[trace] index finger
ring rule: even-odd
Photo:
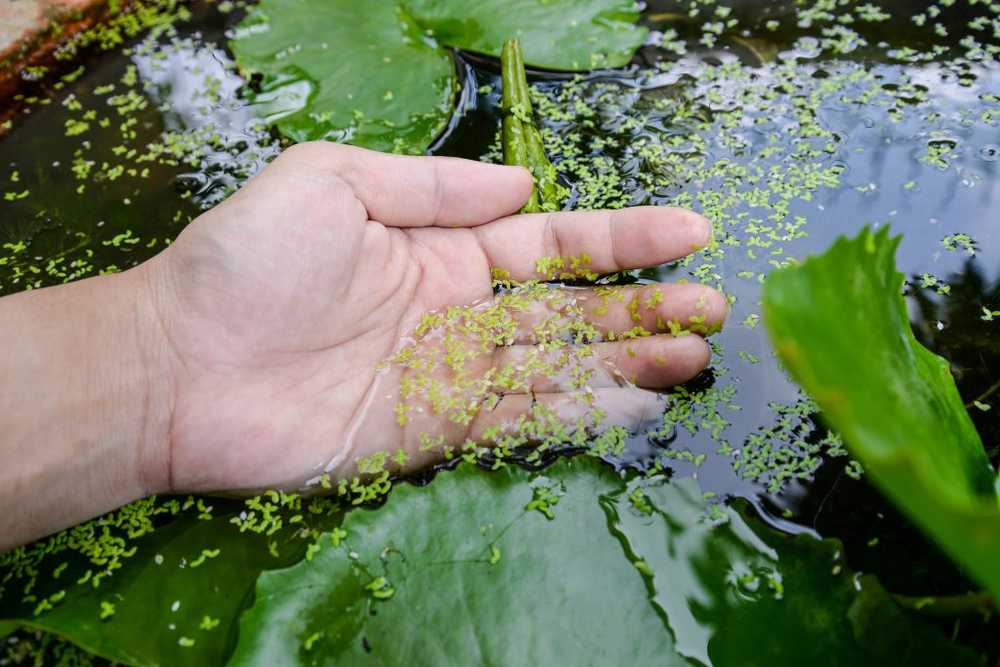
[[[275,162],[290,168],[308,170],[314,175],[327,176],[346,183],[367,212],[369,219],[394,227],[421,227],[430,226],[459,227],[479,225],[509,214],[519,209],[531,194],[532,182],[530,173],[525,168],[491,164],[451,157],[403,156],[378,152],[347,145],[320,141],[301,143],[286,149]]]
[[[683,209],[648,206],[614,210],[519,215],[501,219],[473,230],[492,268],[506,270],[514,280],[529,280],[541,277],[536,272],[538,260],[549,257],[590,257],[586,268],[600,274],[658,265],[682,257],[711,243],[712,230],[709,222],[701,216]]]

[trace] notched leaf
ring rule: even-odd
[[[645,38],[646,30],[635,25],[639,17],[632,0],[474,0],[371,0],[264,0],[235,30],[230,45],[241,68],[264,75],[259,91],[249,94],[260,116],[275,124],[284,135],[296,142],[323,139],[349,143],[378,150],[422,154],[449,121],[458,84],[449,46],[499,57],[504,39],[516,35],[526,47],[528,64],[571,71],[625,65]]]

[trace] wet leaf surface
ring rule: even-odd
[[[628,64],[634,52],[644,42],[646,30],[635,25],[639,17],[635,4],[628,0],[446,0],[402,0],[403,8],[440,43],[453,48],[499,57],[505,39],[519,39],[525,52],[525,61],[529,66],[568,71],[582,71],[606,67],[621,67]]]
[[[99,656],[128,665],[215,665],[223,663],[235,644],[238,616],[252,600],[254,581],[263,570],[288,566],[304,556],[305,542],[291,539],[287,527],[269,536],[240,530],[229,523],[234,514],[220,513],[207,520],[186,513],[132,543],[136,553],[122,557],[120,566],[94,586],[94,577],[101,569],[82,558],[66,559],[67,566],[53,571],[51,561],[42,561],[36,583],[27,591],[22,585],[25,580],[16,578],[5,584],[0,636],[18,626],[54,633]],[[36,613],[43,599],[53,600],[51,609]],[[119,538],[103,542],[111,549],[125,541]],[[13,601],[26,595],[35,596],[18,605]],[[87,541],[86,533],[79,533],[77,539]]]
[[[796,380],[816,399],[830,423],[842,434],[852,453],[862,461],[880,487],[958,562],[995,594],[1000,594],[1000,516],[995,489],[995,475],[977,433],[952,379],[948,362],[917,343],[911,329],[902,290],[903,276],[896,270],[894,258],[899,239],[891,239],[885,227],[874,235],[868,228],[853,239],[840,238],[826,253],[769,276],[764,291],[764,317],[777,351]]]
[[[399,486],[379,510],[353,512],[343,528],[348,533],[338,548],[322,536],[323,551],[311,561],[260,579],[255,605],[242,620],[239,645],[231,665],[275,664],[295,658],[296,664],[352,664],[367,658],[382,664],[646,664],[662,659],[670,664],[672,642],[654,611],[645,602],[644,581],[607,531],[605,515],[595,499],[620,485],[615,477],[581,458],[561,464],[533,484],[529,473],[512,468],[490,474],[469,466],[439,476],[429,487]],[[552,520],[541,511],[525,509],[542,486],[561,496],[551,508]],[[371,588],[380,578],[385,579],[384,600]]]
[[[592,458],[565,459],[537,475],[512,467],[493,474],[468,466],[442,474],[429,487],[399,486],[381,509],[350,513],[343,524],[346,536],[322,536],[323,550],[311,560],[261,575],[255,603],[242,620],[234,665],[273,664],[295,657],[294,664],[664,664],[768,665],[795,664],[836,665],[852,660],[879,661],[905,655],[909,664],[974,664],[971,654],[946,642],[936,630],[904,615],[873,580],[861,584],[841,563],[838,542],[782,535],[724,505],[708,503],[695,481],[635,480],[628,484]],[[554,499],[537,506],[539,497]]]
[[[349,0],[264,0],[238,27],[230,45],[242,69],[263,74],[260,89],[252,96],[259,113],[293,141],[328,139],[385,151],[421,154],[445,127],[452,112],[457,86],[456,65],[447,48],[466,49],[498,57],[505,38],[520,37],[530,65],[577,71],[600,65],[623,66],[643,41],[646,31],[635,26],[638,14],[629,0],[560,0],[542,3],[532,0],[475,2],[468,0],[396,2],[389,0],[360,3]]]
[[[443,128],[451,112],[456,82],[453,62],[443,48],[422,37],[420,27],[390,2],[313,2],[309,0],[266,0],[242,23],[230,45],[241,67],[264,75],[260,92],[253,96],[259,112],[293,142],[330,138],[378,150],[420,153]]]

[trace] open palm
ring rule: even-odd
[[[491,268],[505,268],[517,279],[533,279],[539,257],[589,254],[593,270],[603,272],[660,264],[705,245],[711,236],[708,223],[692,213],[670,209],[642,208],[611,212],[512,215],[530,195],[531,179],[525,170],[447,158],[405,158],[327,143],[299,145],[288,150],[231,199],[192,223],[170,248],[149,263],[149,281],[169,357],[172,409],[168,435],[169,487],[176,491],[248,490],[269,487],[297,488],[334,463],[349,467],[348,456],[401,447],[416,453],[418,439],[413,427],[400,427],[393,414],[393,380],[376,370],[427,311],[491,299]],[[597,357],[611,361],[642,387],[661,388],[690,379],[708,363],[709,353],[703,338],[658,335],[632,342],[626,355],[623,343],[600,343]],[[656,319],[684,321],[694,314],[720,324],[727,310],[720,294],[698,285],[662,286],[664,300],[643,316],[654,331]],[[636,409],[634,397],[610,382],[598,400],[621,413]],[[601,329],[628,329],[632,317],[623,306],[592,317]],[[510,396],[491,419],[518,413],[533,396]],[[463,439],[482,424],[460,429],[440,427],[449,440]],[[532,343],[529,334],[498,353],[509,355]],[[557,391],[546,400],[559,401]]]

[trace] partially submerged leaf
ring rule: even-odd
[[[469,0],[263,0],[237,29],[230,45],[242,69],[263,74],[259,92],[251,95],[259,113],[293,141],[328,139],[386,151],[421,154],[444,128],[452,112],[457,81],[455,63],[445,47],[457,47],[499,57],[504,39],[513,36],[521,38],[529,64],[573,71],[626,64],[645,37],[645,29],[635,27],[638,15],[631,0],[550,0],[492,0],[488,2]]]
[[[94,585],[95,567],[82,559],[53,556],[39,563],[37,583],[27,593],[16,576],[6,583],[0,598],[0,636],[18,627],[41,630],[57,635],[94,654],[128,665],[222,665],[236,643],[237,618],[250,599],[256,578],[267,568],[285,567],[302,557],[307,543],[294,537],[287,527],[269,536],[239,530],[228,522],[233,514],[220,512],[206,520],[187,513],[178,516],[169,523],[128,544],[135,554],[122,560],[121,566]],[[42,599],[52,599],[51,609],[36,614]],[[67,540],[86,540],[86,532],[78,530]],[[119,549],[127,549],[122,539]],[[0,582],[6,573],[0,569]]]
[[[951,376],[948,362],[920,345],[911,331],[901,290],[903,278],[893,263],[899,239],[890,239],[886,229],[873,233],[867,229],[854,239],[840,238],[825,254],[808,259],[800,266],[776,271],[768,277],[764,292],[764,317],[777,351],[794,378],[816,399],[825,416],[880,487],[953,558],[996,595],[1000,597],[1000,515],[993,471]]]
[[[455,68],[447,51],[421,34],[422,29],[391,0],[356,2],[352,0],[265,0],[240,25],[230,45],[241,67],[264,74],[260,93],[253,98],[265,120],[275,123],[283,134],[296,142],[325,139],[350,143],[379,150],[412,153],[421,153],[444,127],[450,115],[456,82]]]
[[[504,164],[525,167],[532,172],[534,187],[528,201],[522,208],[522,213],[529,213],[560,210],[569,192],[558,181],[558,174],[546,155],[541,135],[535,123],[520,42],[509,39],[504,45],[501,58],[502,102],[502,143]]]
[[[374,664],[526,665],[531,664],[679,664],[657,615],[645,603],[645,585],[608,531],[597,497],[616,489],[618,479],[583,458],[567,462],[545,477],[563,493],[551,508],[552,517],[527,507],[534,497],[530,473],[511,468],[488,474],[466,464],[456,472],[439,475],[428,487],[397,486],[382,509],[351,512],[343,526],[348,535],[338,548],[327,537],[318,538],[324,549],[309,562],[260,578],[255,604],[242,619],[239,645],[231,664],[354,664],[366,658]],[[376,599],[367,587],[382,576],[395,591],[390,599]]]
[[[519,664],[690,664],[741,665],[798,664],[804,655],[815,665],[840,665],[845,656],[869,665],[903,655],[913,664],[973,664],[969,654],[945,641],[936,630],[902,614],[876,584],[860,587],[839,560],[839,543],[778,534],[724,506],[709,507],[695,481],[637,480],[627,485],[608,468],[585,456],[561,461],[539,475],[511,468],[490,474],[467,464],[439,476],[427,487],[397,486],[383,508],[350,512],[342,526],[348,535],[335,546],[329,537],[321,537],[322,550],[310,561],[261,575],[255,603],[241,621],[240,642],[231,664]],[[895,625],[885,629],[878,613],[860,630],[850,616],[856,608],[881,610]],[[554,500],[541,511],[533,505],[542,486]]]
[[[860,579],[846,568],[840,543],[834,540],[818,540],[807,535],[792,536],[770,529],[744,512],[720,505],[707,505],[697,484],[688,479],[673,483],[656,480],[634,482],[631,493],[619,493],[603,500],[610,524],[634,558],[640,559],[650,571],[651,603],[661,611],[676,639],[676,651],[700,664],[745,667],[802,664],[816,665],[883,664],[895,661],[908,665],[976,665],[973,654],[946,641],[940,633],[919,620],[906,616],[873,578]],[[640,493],[651,512],[635,512],[634,499]]]
[[[627,0],[402,0],[405,10],[440,43],[455,48],[498,57],[505,41],[512,38],[520,41],[525,50],[525,59],[528,65],[555,70],[583,71],[604,67],[621,67],[627,65],[636,49],[644,42],[647,30],[636,26],[639,15],[635,1]]]

